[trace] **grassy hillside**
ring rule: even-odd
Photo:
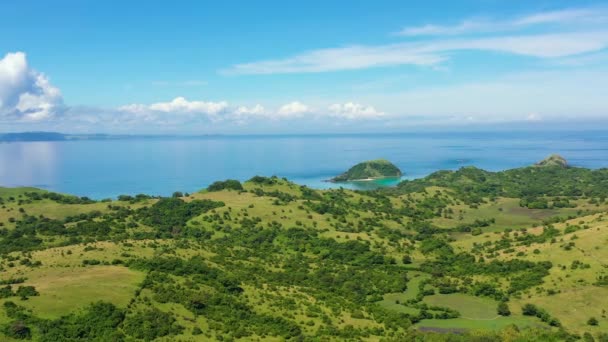
[[[386,341],[527,341],[600,340],[608,338],[608,204],[602,194],[608,183],[606,170],[548,167],[532,167],[496,173],[468,168],[453,172],[440,172],[420,180],[404,182],[395,188],[363,192],[344,190],[313,190],[276,177],[255,177],[244,183],[232,180],[216,182],[207,189],[193,194],[175,193],[173,197],[121,196],[120,200],[103,202],[31,189],[0,189],[0,337],[4,340],[30,339],[40,341],[82,340],[235,341],[341,341],[345,340]]]

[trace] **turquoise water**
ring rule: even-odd
[[[193,192],[205,187],[213,181],[229,178],[245,180],[255,175],[277,175],[314,188],[342,186],[352,188],[366,188],[377,186],[378,182],[360,182],[345,184],[335,184],[322,181],[339,174],[360,161],[385,157],[402,169],[406,179],[421,177],[439,169],[454,169],[470,165],[494,171],[529,165],[552,153],[560,153],[573,165],[594,168],[608,167],[608,132],[558,132],[412,133],[381,135],[258,136],[237,136],[184,138],[4,143],[0,144],[0,186],[31,186],[100,199],[125,194],[146,193],[156,195],[168,195],[175,191]],[[395,181],[381,180],[382,185],[392,185]]]

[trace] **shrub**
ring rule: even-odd
[[[497,307],[497,314],[503,316],[510,316],[511,314],[510,310],[506,302],[500,302]]]
[[[217,181],[208,186],[207,189],[209,191],[233,190],[243,190],[243,186],[242,185],[238,180],[228,179],[229,180],[221,181]]]

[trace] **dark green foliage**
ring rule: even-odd
[[[599,323],[599,321],[594,317],[592,317],[588,319],[587,324],[588,325],[593,326],[597,326]]]
[[[16,292],[15,293],[17,296],[24,297],[38,296],[39,294],[38,290],[37,292],[34,286],[19,286]]]
[[[16,294],[12,291],[12,287],[9,285],[3,286],[5,287],[0,288],[0,298],[7,298],[15,295]]]
[[[221,181],[217,181],[208,186],[206,190],[210,191],[233,190],[243,190],[243,187],[241,183],[237,180],[227,179],[229,180]]]
[[[259,176],[255,176],[248,180],[248,182],[254,183],[260,185],[273,185],[278,183],[278,177],[274,176],[270,177]]]
[[[11,301],[6,301],[3,305],[7,317],[18,320],[24,320],[28,318],[29,316],[26,312],[25,308],[19,306],[13,302]]]
[[[497,314],[503,316],[510,316],[511,314],[511,312],[506,302],[500,302],[497,307]]]
[[[525,304],[522,308],[522,314],[528,316],[535,316],[539,318],[544,322],[549,324],[549,325],[558,327],[561,326],[560,322],[556,319],[550,316],[548,312],[532,304]]]
[[[42,239],[36,235],[36,227],[30,223],[37,219],[27,216],[23,220],[16,222],[16,228],[10,231],[0,231],[0,254],[4,254],[16,251],[29,251],[38,248],[42,243]]]
[[[137,217],[146,225],[158,228],[158,237],[171,237],[174,235],[179,235],[184,228],[187,221],[194,217],[213,209],[224,206],[224,202],[219,202],[208,200],[195,200],[186,202],[179,198],[163,198],[149,208],[142,208],[137,213]]]
[[[41,341],[87,340],[92,341],[118,341],[122,340],[122,334],[117,330],[124,318],[124,314],[123,310],[116,308],[112,303],[97,302],[92,304],[80,315],[70,315],[54,320],[41,320],[37,325],[41,333]]]
[[[3,280],[0,280],[0,285],[4,285],[17,284],[23,283],[28,279],[25,277],[18,277],[14,278],[11,278]]]
[[[19,320],[20,321],[15,321],[9,324],[4,330],[5,335],[17,339],[31,339],[31,332],[30,327],[26,326],[24,322]]]
[[[85,221],[83,222],[79,222],[74,228],[70,230],[70,234],[73,235],[95,236],[102,237],[107,237],[111,230],[111,228],[108,222],[100,221]]]
[[[535,305],[531,304],[525,304],[522,308],[522,314],[528,316],[534,316],[537,314],[538,310],[538,309]]]
[[[58,203],[65,204],[90,204],[96,202],[86,197],[78,197],[69,195],[65,195],[51,192],[26,192],[25,196],[34,201],[42,200],[43,199],[47,199]]]
[[[467,167],[454,171],[438,171],[424,178],[415,180],[407,180],[400,183],[396,189],[383,190],[389,192],[406,193],[417,192],[425,187],[434,185],[453,189],[458,197],[467,203],[482,203],[484,197],[495,197],[500,196],[525,199],[522,205],[542,208],[550,206],[544,196],[554,197],[559,196],[582,196],[599,197],[605,195],[608,191],[608,169],[593,170],[581,168],[541,167],[531,167],[515,169],[498,172],[491,172],[471,167]],[[561,202],[558,206],[565,205]]]
[[[155,308],[151,308],[142,312],[138,312],[128,315],[124,321],[122,327],[126,334],[145,341],[151,341],[159,337],[178,334],[183,331],[183,327],[182,327],[176,323],[176,319],[170,314],[159,310]]]
[[[94,259],[84,259],[82,262],[83,265],[98,265],[102,263],[100,260]]]

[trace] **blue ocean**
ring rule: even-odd
[[[352,165],[365,160],[383,158],[390,160],[404,172],[405,180],[422,177],[438,170],[451,170],[470,165],[492,171],[528,166],[553,153],[557,153],[565,157],[571,165],[592,168],[608,168],[608,131],[582,132],[550,131],[542,132],[447,132],[386,134],[246,136],[175,137],[130,139],[0,143],[0,187],[30,186],[97,199],[114,198],[121,194],[133,194],[170,195],[173,191],[195,192],[218,180],[231,179],[246,180],[255,175],[276,175],[313,188],[323,188],[341,186],[352,188],[366,188],[392,184],[362,183],[334,184],[324,181],[346,170]]]

